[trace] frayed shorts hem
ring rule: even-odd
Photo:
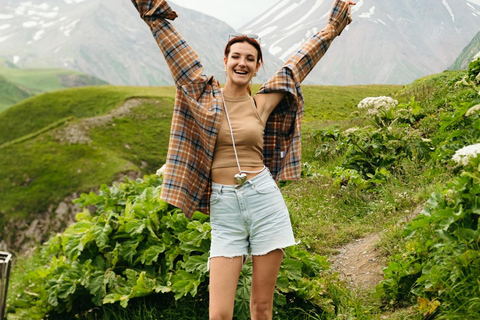
[[[207,273],[210,269],[210,261],[212,258],[216,258],[220,257],[233,259],[234,258],[238,257],[242,257],[242,265],[245,265],[252,256],[261,256],[266,255],[276,250],[281,250],[285,256],[285,248],[296,245],[297,245],[302,241],[298,241],[294,243],[284,246],[274,248],[269,250],[265,250],[265,252],[258,253],[254,254],[253,253],[233,255],[220,255],[211,256],[208,258],[207,265]]]

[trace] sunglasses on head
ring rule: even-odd
[[[251,39],[253,39],[260,43],[261,38],[256,34],[246,34],[238,33],[234,33],[229,35],[229,41],[234,38],[239,37],[245,36]]]

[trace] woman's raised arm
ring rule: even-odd
[[[350,16],[350,5],[355,4],[351,1],[335,0],[331,9],[327,25],[323,30],[318,32],[303,44],[297,51],[292,54],[281,69],[263,85],[255,99],[260,105],[264,105],[264,111],[269,115],[285,96],[287,92],[284,84],[293,79],[298,85],[302,82],[326,52],[332,42],[352,20]]]
[[[159,47],[163,53],[173,78],[176,86],[182,86],[188,84],[199,82],[204,82],[206,78],[202,76],[203,72],[203,67],[196,52],[192,49],[167,19],[174,20],[177,16],[165,0],[131,0],[142,18],[150,28],[153,35]]]

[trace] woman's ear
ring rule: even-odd
[[[227,61],[228,61],[227,57],[224,57],[224,62],[225,68],[226,70],[227,65]]]

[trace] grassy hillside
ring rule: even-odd
[[[450,70],[466,70],[470,62],[475,55],[480,52],[480,32],[478,32],[467,46],[465,47],[449,69]]]
[[[59,69],[20,69],[11,63],[0,59],[0,112],[32,95],[66,88],[86,86],[95,86],[106,85],[106,82],[97,78],[73,70]]]
[[[0,191],[2,195],[0,208],[0,228],[3,239],[8,239],[11,245],[20,234],[10,228],[4,229],[10,223],[31,222],[44,214],[51,205],[55,208],[65,197],[77,191],[87,191],[120,178],[129,171],[151,173],[160,167],[165,160],[173,103],[174,88],[110,87],[98,87],[70,89],[41,95],[29,99],[7,110],[0,115],[1,140],[0,153]],[[96,119],[134,97],[143,97],[130,112],[115,116],[113,120],[94,125]],[[69,141],[68,136],[79,134],[78,126],[89,141]],[[86,118],[93,122],[84,124]]]
[[[108,83],[92,76],[90,76],[73,70],[59,69],[25,69],[3,68],[0,67],[0,74],[10,81],[28,89],[35,93],[47,92],[64,88],[91,85],[104,85]]]
[[[8,107],[18,102],[27,98],[31,95],[28,91],[22,89],[17,85],[9,81],[4,77],[0,75],[0,113]]]

